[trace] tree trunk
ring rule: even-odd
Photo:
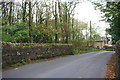
[[[65,22],[66,26],[64,27],[66,27],[65,34],[65,43],[68,43],[69,38],[68,40],[69,37],[68,34],[68,13],[67,15],[68,12],[67,7],[67,3],[65,3]]]
[[[72,18],[72,22],[71,27],[72,25],[72,30],[73,30],[71,34],[72,34],[71,40],[74,40],[74,18]],[[74,17],[74,14],[72,14],[72,17]]]
[[[57,26],[58,26],[57,23],[58,18],[57,17],[57,2],[55,2],[55,29],[57,30],[58,29]],[[56,32],[55,37],[55,43],[59,42],[58,41],[58,34]]]
[[[9,4],[10,4],[10,8],[9,15],[8,21],[9,19],[9,25],[11,25],[12,21],[12,2],[13,4],[12,0]]]
[[[24,23],[25,21],[26,11],[26,7],[27,3],[26,0],[24,0],[26,1],[22,3],[23,11],[23,19],[22,19]]]
[[[62,32],[64,32],[63,28],[63,24],[62,21],[63,23],[62,16],[61,5],[60,1],[58,1],[58,5],[59,17],[59,25],[61,29]],[[64,42],[64,36],[62,36],[62,40],[60,41]]]
[[[6,2],[2,1],[2,25],[6,24],[4,22],[6,14],[5,9],[5,3]]]
[[[34,42],[33,41],[32,34],[32,25],[31,27],[32,19],[32,11],[31,4],[31,0],[29,2],[29,35],[30,43]]]
[[[38,19],[38,11],[37,7],[38,7],[36,3],[36,25],[37,27]]]

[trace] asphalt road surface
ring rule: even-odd
[[[70,56],[56,59],[45,61],[37,63],[30,64],[24,65],[20,67],[13,68],[11,69],[3,70],[3,75],[2,73],[3,78],[104,78],[104,76],[106,71],[107,65],[106,65],[108,62],[111,56],[111,55],[115,53],[114,51],[101,51],[97,52],[92,52],[84,54]]]

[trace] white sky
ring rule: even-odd
[[[91,20],[92,24],[96,24],[93,26],[91,26],[97,28],[97,32],[102,36],[105,36],[105,29],[110,26],[105,22],[103,21],[99,21],[102,20],[101,16],[103,15],[99,13],[101,12],[99,10],[95,10],[94,7],[91,2],[87,1],[85,1],[81,3],[76,7],[76,11],[74,11],[78,14],[74,16],[76,17],[75,18],[80,20],[83,21],[88,22],[88,24]]]

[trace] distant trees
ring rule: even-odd
[[[87,25],[85,22],[79,21],[74,18],[75,12],[74,13],[76,6],[80,3],[76,0],[67,2],[63,2],[60,0],[54,1],[56,0],[39,0],[41,1],[36,0],[30,1],[32,0],[22,0],[22,2],[20,3],[16,3],[13,1],[8,1],[10,2],[4,1],[0,3],[2,13],[1,18],[2,16],[2,21],[3,37],[3,41],[18,42],[24,42],[45,43],[68,43],[74,40],[84,39],[85,41],[85,36],[84,36],[82,31],[85,30],[86,30]]]

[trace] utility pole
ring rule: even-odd
[[[91,20],[90,22],[90,45],[91,47],[92,35],[92,31]]]
[[[92,36],[92,31],[91,28],[92,30],[91,22],[90,20],[90,40],[91,42],[92,38],[91,34]]]
[[[87,41],[88,37],[88,31],[87,33],[88,29],[88,21],[87,23],[86,26],[87,24],[86,29],[86,37],[85,35]]]

